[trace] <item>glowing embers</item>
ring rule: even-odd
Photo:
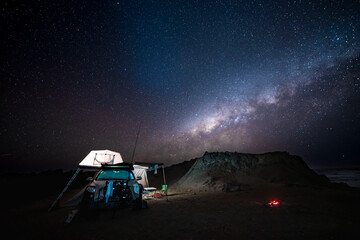
[[[268,207],[276,207],[280,206],[280,202],[276,200],[274,200],[269,202],[265,205]]]

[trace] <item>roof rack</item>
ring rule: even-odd
[[[112,164],[108,164],[104,163],[106,164],[102,164],[101,168],[122,168],[127,169],[134,170],[133,164],[129,163],[124,163]]]
[[[163,163],[158,163],[152,162],[154,163],[146,162],[136,162],[134,163],[140,165],[145,166],[149,166],[156,165],[161,166],[165,164]]]

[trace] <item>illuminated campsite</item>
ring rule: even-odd
[[[2,238],[23,239],[255,239],[291,240],[296,239],[359,239],[360,205],[360,0],[94,0],[26,0],[1,0],[0,5],[1,32],[0,45],[0,166]]]
[[[136,171],[138,165],[123,163],[120,153],[107,150],[90,152],[78,165],[79,171],[58,174],[54,172],[43,175],[28,177],[31,182],[37,177],[44,181],[55,177],[67,186],[56,199],[56,192],[46,198],[38,198],[27,204],[18,203],[17,207],[3,213],[8,219],[8,228],[15,234],[44,238],[63,238],[67,239],[94,238],[112,239],[118,237],[131,238],[135,235],[139,239],[167,238],[174,233],[174,239],[195,238],[233,238],[241,235],[249,239],[266,237],[272,239],[287,239],[289,234],[298,232],[294,239],[312,238],[317,239],[327,236],[352,238],[358,223],[356,219],[360,209],[357,203],[360,193],[344,184],[331,183],[326,177],[317,174],[307,166],[302,159],[284,152],[277,152],[261,154],[244,154],[232,152],[223,152],[205,153],[202,157],[171,166],[142,167],[140,172]],[[118,176],[125,176],[121,172],[132,168],[133,177],[110,177],[101,183],[93,184],[97,177],[104,176],[100,172],[110,170]],[[142,203],[138,208],[131,203],[136,203],[136,197],[132,200],[131,195],[134,191],[135,178],[139,181]],[[92,194],[97,196],[91,208],[87,201]],[[41,184],[61,190],[60,186],[52,186],[53,181]],[[125,183],[130,186],[129,191],[130,195],[126,195]],[[20,196],[14,191],[15,196]]]

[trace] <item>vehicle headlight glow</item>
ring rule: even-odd
[[[91,193],[95,193],[96,189],[95,187],[88,187],[86,190],[86,191]]]

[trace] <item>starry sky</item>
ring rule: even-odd
[[[360,166],[360,1],[321,0],[307,1],[264,0],[170,1],[116,1],[112,0],[96,1],[5,1],[0,2],[1,20],[1,63],[0,67],[1,85],[0,131],[2,172],[13,171],[35,171],[60,168],[73,169],[92,149],[108,149],[120,152],[125,161],[130,161],[139,127],[140,132],[134,159],[138,161],[155,161],[171,164],[202,156],[205,151],[232,151],[252,153],[261,153],[269,151],[286,151],[301,156],[311,166]]]

